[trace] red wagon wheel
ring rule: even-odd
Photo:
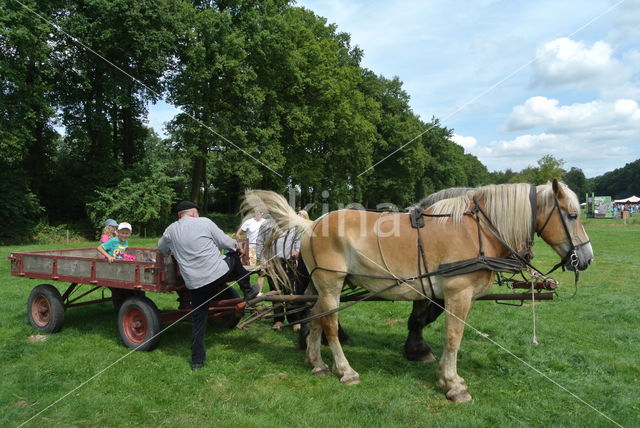
[[[27,311],[30,323],[35,328],[41,331],[51,333],[57,332],[62,328],[64,321],[64,306],[62,298],[58,290],[50,284],[41,284],[34,288],[30,294],[27,305]]]
[[[120,308],[118,318],[118,326],[121,337],[126,346],[130,348],[142,351],[151,351],[156,347],[159,341],[159,334],[161,325],[159,312],[155,303],[148,298],[144,297],[131,297],[124,302]]]

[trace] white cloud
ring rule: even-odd
[[[467,152],[471,149],[477,145],[477,139],[471,136],[467,136],[467,137],[461,135],[455,134],[454,133],[450,139],[450,140],[459,145],[463,147]]]
[[[609,44],[603,41],[597,41],[591,47],[585,46],[584,42],[574,41],[568,38],[559,38],[548,43],[537,50],[531,82],[533,87],[557,87],[564,86],[594,88],[603,85],[614,85],[627,82],[631,75],[631,71],[619,60],[613,56],[613,50]]]
[[[593,132],[619,133],[624,134],[630,131],[640,131],[640,108],[636,101],[628,99],[620,99],[611,102],[603,101],[597,101],[561,106],[558,100],[539,96],[527,99],[524,104],[514,107],[510,116],[504,127],[505,131],[516,131],[540,128],[552,133],[586,131]]]
[[[535,166],[537,160],[548,154],[565,161],[564,168],[568,169],[574,166],[581,168],[587,176],[599,175],[610,169],[606,165],[613,164],[621,166],[635,159],[638,153],[622,142],[598,139],[586,139],[576,135],[542,133],[521,135],[512,139],[493,141],[484,146],[475,148],[472,153],[491,171],[510,169],[514,171],[519,171],[529,166]]]

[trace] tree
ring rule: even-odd
[[[67,32],[83,43],[84,47],[60,32],[51,32],[50,44],[55,48],[56,79],[57,83],[55,98],[66,132],[64,144],[56,155],[65,166],[64,174],[75,178],[73,192],[60,192],[55,185],[47,193],[54,196],[46,204],[62,204],[68,208],[67,215],[84,216],[84,204],[90,199],[94,188],[115,186],[144,156],[143,142],[149,133],[143,123],[146,117],[146,103],[157,100],[157,94],[162,92],[162,78],[169,55],[175,42],[174,31],[176,21],[180,19],[178,3],[162,0],[149,7],[146,3],[129,0],[89,0],[91,1],[66,3],[51,19]]]
[[[373,146],[372,162],[376,162],[364,177],[366,178],[366,198],[363,202],[366,206],[374,208],[381,203],[393,203],[400,207],[408,206],[421,197],[416,196],[423,193],[421,184],[430,156],[421,139],[407,145],[414,137],[422,133],[424,128],[422,123],[409,107],[409,96],[402,87],[402,83],[397,77],[390,79],[375,75],[372,71],[364,70],[361,90],[378,104],[379,115],[371,117],[376,127],[376,140]]]
[[[593,179],[593,191],[600,195],[609,195],[614,198],[623,198],[632,195],[636,195],[640,194],[640,159],[627,164],[624,167],[613,170]]]
[[[0,229],[0,239],[4,240],[10,237],[29,237],[43,212],[43,208],[40,205],[37,198],[30,190],[27,185],[27,179],[22,171],[14,169],[10,169],[4,161],[0,160],[0,205],[2,208],[0,211],[0,222],[4,225]]]
[[[14,219],[9,221],[12,226],[5,224],[5,229],[17,234],[26,234],[42,213],[38,198],[43,195],[43,185],[48,179],[47,174],[52,148],[56,143],[58,135],[53,129],[54,113],[51,103],[51,95],[54,86],[52,78],[53,70],[51,58],[52,49],[48,42],[50,29],[48,25],[32,13],[15,2],[4,2],[0,8],[0,99],[0,161],[3,171],[12,171],[11,176],[0,180],[0,192],[6,199],[2,205],[4,214]],[[51,13],[52,5],[49,1],[38,2],[26,1],[26,6],[45,15]],[[18,218],[24,224],[14,225]]]
[[[576,194],[580,200],[580,201],[584,201],[585,195],[588,191],[587,182],[586,178],[583,172],[580,168],[572,167],[569,171],[564,174],[563,180]]]
[[[220,162],[217,166],[223,187],[232,186],[238,195],[241,188],[257,184],[262,177],[263,169],[255,159],[275,170],[284,162],[278,150],[268,150],[269,144],[262,145],[268,133],[262,133],[254,115],[259,109],[262,99],[261,91],[254,83],[257,73],[249,66],[246,39],[251,33],[245,34],[243,26],[235,26],[234,19],[236,13],[249,13],[248,9],[261,9],[257,5],[247,6],[253,2],[229,2],[229,4],[199,5],[187,12],[185,19],[193,24],[185,28],[175,63],[168,80],[169,99],[184,112],[174,119],[169,128],[173,140],[193,159],[189,197],[196,202],[202,202],[212,177],[208,176],[207,155],[213,151],[219,152]]]
[[[489,174],[489,182],[495,184],[503,184],[510,183],[514,176],[518,174],[508,167],[505,171],[494,171]]]
[[[112,217],[123,219],[137,226],[139,231],[146,231],[147,226],[152,229],[165,219],[171,210],[176,195],[171,185],[172,181],[166,174],[161,164],[154,164],[149,174],[134,181],[130,178],[123,179],[117,186],[110,188],[98,188],[95,192],[97,198],[92,202],[87,203],[88,215],[94,224],[100,224],[107,218]]]
[[[536,173],[536,177],[535,184],[543,184],[554,179],[560,180],[565,175],[565,171],[562,167],[565,162],[561,159],[557,159],[551,155],[546,155],[537,161],[538,165],[538,169]]]

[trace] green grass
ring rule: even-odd
[[[53,248],[42,246],[0,247],[2,286],[0,290],[0,421],[6,426],[17,426],[69,392],[75,391],[31,421],[29,425],[78,426],[381,426],[612,426],[609,420],[467,327],[458,362],[459,374],[465,378],[475,401],[457,406],[447,401],[436,385],[436,366],[406,361],[401,354],[410,302],[385,302],[363,303],[342,313],[341,320],[351,335],[353,344],[344,348],[347,358],[361,376],[360,386],[343,387],[335,377],[317,378],[311,375],[302,351],[295,349],[293,332],[207,330],[207,366],[194,374],[189,369],[190,324],[179,324],[165,333],[156,351],[131,353],[121,344],[116,325],[116,314],[109,303],[68,309],[63,330],[43,342],[29,343],[26,338],[36,333],[26,321],[26,302],[30,289],[42,281],[11,277],[6,256],[12,251]],[[531,346],[531,306],[513,307],[478,301],[467,322],[603,413],[624,426],[640,426],[640,399],[638,281],[640,274],[640,227],[595,219],[586,223],[596,256],[592,268],[582,273],[577,296],[569,300],[574,279],[571,273],[558,273],[562,298],[536,305],[538,346]],[[424,331],[437,357],[442,353],[442,318]],[[546,270],[558,261],[546,244],[536,243],[536,264]],[[175,308],[175,295],[148,295],[162,308]],[[154,247],[156,240],[131,238],[131,246]],[[332,362],[328,348],[322,349],[327,362]],[[128,355],[110,369],[103,370],[124,355]],[[79,389],[74,388],[101,372]],[[68,249],[79,244],[57,245]]]

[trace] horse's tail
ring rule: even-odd
[[[301,233],[309,231],[313,222],[301,216],[297,215],[284,197],[277,193],[271,191],[261,190],[254,190],[246,192],[244,200],[241,205],[240,210],[243,217],[250,216],[255,210],[259,210],[270,216],[281,230],[287,230],[294,227]]]
[[[300,239],[301,235],[310,230],[313,222],[304,217],[297,214],[290,206],[285,198],[275,192],[262,190],[254,190],[246,193],[240,208],[241,214],[245,217],[253,215],[255,210],[259,210],[272,219],[275,225],[264,232],[266,234],[258,239],[263,240],[262,255],[262,261],[270,261],[267,265],[267,275],[276,281],[276,287],[280,288],[278,284],[282,284],[285,292],[293,291],[293,285],[282,264],[272,262],[278,255],[278,249],[276,245],[281,237],[285,236],[282,251],[290,254],[295,241]]]

